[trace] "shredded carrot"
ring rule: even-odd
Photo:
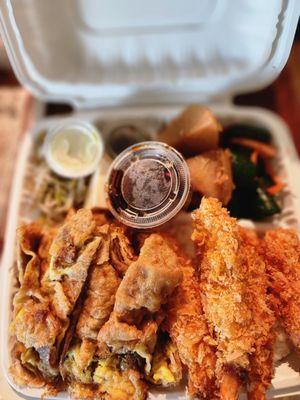
[[[252,163],[257,164],[258,158],[258,154],[259,156],[258,150],[257,152],[256,150],[252,152],[250,158],[250,159]]]
[[[272,146],[271,145],[254,140],[245,138],[232,138],[232,143],[238,144],[252,149],[257,152],[261,155],[265,157],[269,157],[270,158],[275,156],[276,154],[276,149]]]
[[[280,192],[282,189],[284,185],[284,183],[277,178],[278,179],[274,181],[276,182],[274,185],[267,188],[266,189],[266,190],[269,194],[273,196]]]
[[[275,195],[281,191],[284,185],[284,182],[276,175],[272,165],[269,158],[264,158],[266,172],[271,178],[275,184],[265,189],[271,195]]]

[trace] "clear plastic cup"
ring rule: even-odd
[[[113,215],[124,224],[139,229],[147,229],[156,227],[165,223],[175,216],[183,207],[187,201],[190,190],[190,180],[189,171],[185,161],[181,154],[173,148],[164,143],[152,141],[148,141],[131,146],[122,152],[113,162],[108,173],[107,184],[107,191],[109,207]]]
[[[59,175],[68,178],[79,178],[89,175],[95,171],[103,154],[104,146],[102,136],[95,126],[86,121],[74,119],[66,119],[66,120],[53,126],[46,135],[43,148],[43,152],[46,160],[50,168]]]

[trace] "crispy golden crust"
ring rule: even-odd
[[[201,203],[200,209],[193,213],[195,229],[192,237],[202,258],[200,268],[202,299],[206,316],[218,342],[219,360],[222,365],[231,364],[243,369],[249,367],[249,357],[253,344],[253,338],[249,333],[252,321],[250,309],[246,302],[246,288],[247,268],[245,264],[241,262],[239,249],[240,245],[238,227],[235,219],[229,217],[227,210],[222,208],[221,204],[217,200],[204,198]]]
[[[33,372],[30,368],[26,368],[21,361],[22,354],[27,350],[24,345],[20,343],[15,343],[12,352],[12,364],[9,369],[9,372],[15,383],[20,387],[25,386],[40,388],[45,385],[45,381],[43,377],[34,370]]]
[[[187,159],[187,164],[190,172],[191,184],[194,190],[205,196],[218,198],[225,206],[230,201],[234,187],[233,178],[232,180],[231,154],[228,149],[218,149],[212,150],[200,154],[194,157]]]
[[[14,298],[13,303],[14,308],[13,313],[13,318],[10,328],[11,333],[15,336],[15,339],[24,345],[24,352],[31,349],[35,350],[37,359],[31,369],[31,374],[35,369],[40,380],[43,375],[46,380],[52,380],[58,374],[58,370],[55,365],[56,353],[56,341],[58,337],[63,329],[63,325],[57,316],[53,311],[50,296],[43,284],[43,277],[49,266],[49,258],[47,255],[51,239],[55,233],[54,229],[44,232],[39,224],[35,223],[19,228],[18,233],[19,256],[18,261],[19,271],[22,271],[20,280],[21,286]],[[26,380],[26,369],[22,367],[22,361],[23,356],[15,360],[14,367],[16,369],[19,383],[21,378],[21,372],[23,371]]]
[[[90,210],[82,209],[75,214],[60,228],[56,237],[51,246],[50,250],[50,254],[58,261],[62,261],[63,266],[67,264],[74,263],[77,256],[77,250],[81,248],[92,235],[96,227],[96,223],[93,218],[92,212]]]
[[[269,276],[270,294],[271,304],[276,315],[298,352],[300,352],[300,257],[300,246],[298,237],[296,231],[278,228],[267,232],[262,242],[262,251],[265,257],[267,272]]]
[[[131,264],[122,281],[116,295],[115,311],[125,320],[127,315],[135,312],[144,308],[152,313],[159,311],[162,304],[166,303],[168,297],[180,282],[182,277],[182,273],[178,261],[177,255],[160,234],[151,234],[145,241],[137,261]]]
[[[174,342],[177,346],[181,360],[188,368],[188,388],[190,396],[197,396],[201,398],[209,398],[216,393],[215,371],[216,363],[215,347],[209,332],[206,320],[203,312],[200,295],[199,283],[191,262],[180,249],[176,242],[172,240],[174,246],[179,258],[183,275],[183,279],[168,302],[167,319],[165,323],[166,328]]]
[[[39,286],[40,270],[40,260],[37,253],[43,236],[43,232],[41,226],[37,223],[33,223],[21,226],[17,231],[17,257],[18,277],[20,285],[25,288],[33,288]]]
[[[103,324],[108,320],[114,305],[116,292],[120,282],[120,280],[114,268],[108,263],[98,266],[92,271],[81,313],[77,324],[76,331],[79,338],[84,339],[91,339],[96,340],[99,331]]]
[[[229,217],[227,212],[216,199],[203,199],[199,210],[194,213],[195,227],[193,238],[200,253],[201,263],[200,269],[202,296],[205,313],[213,331],[218,345],[218,371],[222,398],[232,398],[233,394],[226,393],[226,382],[234,380],[235,384],[230,387],[236,387],[235,397],[237,396],[241,378],[248,374],[249,384],[248,390],[252,395],[260,393],[264,394],[271,381],[273,370],[272,358],[270,353],[273,337],[271,332],[274,321],[273,315],[267,303],[267,282],[265,272],[265,265],[257,250],[258,240],[252,232],[242,230],[237,225],[235,219]]]
[[[147,388],[145,384],[142,380],[138,372],[133,370],[129,370],[121,373],[122,385],[121,387],[120,376],[116,373],[114,378],[113,374],[104,378],[102,385],[91,385],[75,382],[71,382],[68,386],[68,393],[73,400],[114,400],[145,400],[147,396]]]
[[[151,367],[150,371],[146,373],[146,379],[153,384],[158,385],[164,387],[170,387],[178,385],[182,379],[182,365],[178,350],[176,346],[170,337],[166,338],[162,336],[161,337],[156,346],[151,361]]]
[[[153,352],[156,342],[157,336],[157,332],[159,324],[155,321],[151,320],[147,320],[138,326],[120,321],[120,318],[116,312],[113,312],[108,321],[101,329],[98,335],[98,344],[101,349],[103,345],[107,345],[114,353],[124,353],[134,351],[139,346],[144,346],[147,352]]]
[[[21,286],[14,299],[14,318],[11,325],[11,331],[15,336],[16,340],[24,344],[26,349],[33,349],[36,353],[38,359],[34,362],[34,368],[42,374],[46,380],[52,379],[59,374],[58,368],[59,350],[69,323],[69,317],[81,292],[91,263],[96,252],[100,239],[91,237],[91,230],[95,225],[91,219],[91,213],[84,210],[71,217],[65,225],[61,227],[55,236],[50,249],[51,240],[56,232],[51,229],[46,236],[37,225],[31,224],[19,230],[19,260],[21,275]],[[52,258],[49,266],[50,254]]]
[[[252,314],[252,333],[255,340],[253,353],[250,356],[250,369],[248,373],[248,398],[253,400],[264,399],[267,390],[271,383],[274,371],[273,364],[273,344],[274,340],[273,329],[275,322],[274,314],[269,307],[267,295],[267,290],[268,282],[265,268],[265,264],[259,254],[260,241],[254,232],[240,228],[240,240],[243,251],[243,258],[248,268],[247,285],[247,303],[250,305]]]
[[[57,336],[61,329],[61,325],[58,319],[50,310],[49,301],[37,302],[29,298],[25,303],[20,312],[18,313],[11,326],[12,330],[16,336],[17,340],[24,344],[26,348],[35,347],[33,348],[38,349],[46,346],[50,347],[54,345]]]
[[[98,336],[99,345],[105,343],[115,351],[120,352],[125,352],[134,349],[138,344],[146,347],[148,351],[153,352],[156,341],[156,333],[158,328],[159,322],[155,313],[159,312],[162,304],[166,303],[169,296],[180,282],[182,277],[182,273],[179,265],[179,261],[176,254],[160,234],[152,234],[146,239],[142,248],[138,259],[129,266],[119,287],[116,294],[116,299],[113,312],[109,320],[101,329]]]
[[[50,260],[51,258],[49,252],[51,244],[57,233],[58,228],[56,227],[51,227],[53,228],[44,229],[43,231],[43,235],[40,242],[38,249],[38,255],[41,263],[40,266],[40,280],[42,286],[43,284],[43,279],[50,265]]]
[[[120,276],[123,276],[132,262],[136,260],[136,255],[135,257],[134,251],[126,235],[126,231],[123,226],[119,226],[112,224],[109,229],[110,237],[110,256],[111,262],[115,269],[119,272]]]
[[[96,225],[91,211],[82,209],[73,216],[59,229],[57,234],[52,243],[49,251],[51,258],[50,268],[44,278],[44,284],[50,292],[52,290],[53,306],[58,316],[63,320],[67,320],[81,292],[87,277],[89,269],[96,255],[101,242],[101,237],[94,236],[94,232]]]

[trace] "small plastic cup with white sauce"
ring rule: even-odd
[[[164,143],[152,141],[137,144],[130,147],[123,151],[113,162],[108,173],[107,184],[107,191],[109,207],[113,215],[124,224],[139,229],[150,229],[164,224],[176,215],[185,205],[188,199],[190,188],[190,180],[189,171],[185,161],[181,154],[173,148]]]
[[[95,126],[85,121],[72,119],[68,119],[50,128],[45,138],[43,152],[46,160],[49,166],[54,172],[63,177],[70,178],[78,178],[90,175],[95,171],[103,155],[104,147],[102,136]]]

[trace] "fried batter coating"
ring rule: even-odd
[[[120,279],[114,269],[109,263],[105,263],[104,265],[97,267],[92,271],[91,276],[83,306],[76,328],[76,332],[79,338],[86,339],[96,340],[99,331],[101,327],[108,319],[114,305],[115,299],[115,294],[120,283]]]
[[[85,285],[84,298],[82,306],[79,310],[79,315],[77,323],[69,328],[67,335],[69,339],[66,342],[62,353],[60,365],[60,372],[64,380],[70,382],[71,386],[76,387],[75,382],[82,384],[94,384],[93,373],[95,366],[95,362],[101,358],[105,359],[112,355],[105,343],[102,343],[101,348],[97,348],[97,344],[96,340],[100,329],[109,318],[114,306],[115,300],[115,295],[121,281],[121,278],[127,269],[130,263],[136,258],[125,232],[125,228],[111,224],[100,225],[98,220],[94,234],[99,240],[98,248],[93,258],[87,279]],[[105,394],[104,398],[110,398],[109,394]]]
[[[181,382],[182,376],[182,366],[179,354],[178,349],[174,343],[169,336],[165,336],[161,334],[155,349],[151,363],[151,368],[150,372],[146,375],[146,379],[155,385],[166,387],[170,387],[175,386]]]
[[[217,371],[221,385],[221,397],[226,398],[236,398],[238,394],[239,381],[249,372],[252,386],[250,391],[256,391],[259,386],[263,392],[272,375],[272,362],[268,359],[264,365],[266,374],[257,383],[252,364],[253,360],[261,365],[264,354],[272,339],[271,330],[274,320],[271,312],[267,304],[266,290],[267,286],[264,277],[264,263],[258,254],[254,245],[255,241],[251,235],[241,233],[235,219],[229,217],[227,210],[222,208],[220,203],[216,199],[204,198],[201,203],[200,209],[193,213],[195,225],[195,230],[192,237],[200,254],[201,264],[200,269],[202,301],[206,317],[217,342],[218,354]],[[236,383],[237,392],[227,397],[225,383],[233,379]],[[257,344],[255,353],[255,342]],[[260,345],[257,339],[261,340]]]
[[[247,388],[248,394],[248,398],[252,400],[260,400],[265,399],[266,392],[271,383],[274,371],[273,362],[273,347],[274,339],[273,328],[275,324],[275,318],[273,313],[269,307],[267,295],[268,280],[266,273],[266,266],[259,254],[260,242],[254,231],[239,228],[240,240],[243,250],[242,254],[248,267],[247,286],[247,303],[250,304],[252,313],[252,327],[255,340],[254,345],[254,350],[250,357],[250,369],[248,373],[248,383]]]
[[[92,385],[88,385],[76,382],[71,382],[68,386],[68,391],[71,398],[75,400],[80,400],[84,399],[89,400],[99,399],[104,400],[145,400],[147,396],[147,389],[145,384],[141,379],[141,375],[136,371],[131,369],[120,371],[115,364],[117,360],[111,359],[106,359],[104,360],[100,360],[94,374],[93,378],[94,384]]]
[[[15,383],[20,386],[26,386],[40,388],[45,385],[45,380],[41,375],[36,373],[36,370],[31,370],[32,366],[28,368],[28,363],[23,360],[26,350],[25,346],[21,343],[16,342],[14,346],[12,352],[12,364],[9,369],[9,372]],[[24,363],[26,366],[25,368]]]
[[[51,262],[48,274],[45,277],[45,285],[53,289],[53,305],[57,314],[62,320],[66,320],[72,311],[75,304],[81,292],[89,270],[100,244],[101,238],[93,236],[95,225],[91,211],[82,209],[80,210],[63,225],[59,230],[57,235],[54,239],[50,248]]]
[[[115,301],[115,295],[121,280],[120,279],[117,272],[110,263],[110,250],[111,238],[109,233],[110,229],[110,225],[104,225],[98,228],[97,234],[101,238],[95,258],[92,266],[90,275],[88,279],[87,288],[85,293],[85,297],[80,315],[76,327],[76,333],[79,338],[82,339],[96,340],[99,331],[102,326],[108,319],[113,309]]]
[[[210,325],[216,336],[222,364],[233,364],[244,369],[250,365],[248,355],[251,351],[253,343],[253,338],[249,336],[249,328],[252,322],[250,310],[245,301],[247,284],[245,280],[247,272],[246,266],[239,258],[239,231],[235,219],[229,217],[227,212],[216,199],[204,198],[201,203],[200,209],[193,213],[195,228],[192,238],[196,245],[202,259],[200,270],[202,297],[205,313]]]
[[[110,254],[111,262],[115,269],[119,272],[120,276],[123,276],[132,262],[136,260],[136,256],[135,255],[132,247],[126,235],[126,231],[124,227],[119,226],[112,224],[109,231],[110,235]]]
[[[51,301],[43,286],[43,275],[45,271],[49,266],[49,259],[46,255],[49,244],[53,231],[45,233],[42,228],[37,222],[20,227],[18,231],[18,261],[19,277],[21,286],[14,298],[13,303],[13,319],[9,329],[21,346],[24,345],[24,352],[35,351],[38,359],[30,369],[38,369],[43,376],[48,380],[55,378],[58,374],[58,369],[55,365],[56,351],[56,340],[63,328],[63,324],[55,314],[51,308]],[[20,373],[24,371],[24,379],[29,379],[31,374],[26,374],[26,368],[22,366],[23,355],[14,361],[14,365],[16,369],[15,373],[11,370],[12,375],[21,379]],[[35,378],[32,383],[35,384]]]
[[[214,342],[211,338],[201,302],[199,284],[194,268],[190,259],[184,254],[175,240],[171,239],[176,252],[179,258],[183,275],[183,279],[168,302],[167,318],[164,324],[172,339],[177,346],[181,360],[188,368],[188,390],[190,396],[197,396],[200,398],[212,398],[216,392],[215,377],[216,358]]]
[[[182,277],[182,273],[179,265],[178,258],[176,254],[161,235],[157,234],[151,234],[145,241],[137,261],[131,264],[121,283],[116,296],[115,310],[124,321],[130,318],[130,314],[134,313],[136,319],[136,311],[145,309],[152,313],[159,311],[162,304],[166,303],[168,297],[180,282]]]
[[[95,225],[92,220],[92,214],[86,210],[82,210],[69,219],[58,231],[50,247],[51,260],[50,267],[48,252],[50,246],[51,238],[40,230],[37,225],[31,224],[19,230],[19,266],[21,286],[14,299],[14,318],[11,324],[11,331],[19,342],[24,344],[26,349],[31,349],[37,352],[39,359],[35,366],[47,380],[53,378],[59,374],[58,365],[59,348],[69,324],[69,317],[82,290],[89,268],[97,249],[100,238],[92,238],[92,229]]]
[[[277,228],[266,233],[262,242],[262,251],[264,255],[268,276],[269,274],[270,296],[271,304],[276,316],[283,327],[298,352],[300,352],[300,257],[300,248],[299,239],[295,231],[287,229]]]
[[[60,321],[58,319],[51,311],[49,301],[37,302],[29,298],[16,316],[11,326],[11,328],[19,341],[24,344],[26,348],[34,347],[36,349],[48,346],[53,346],[55,342],[56,338],[60,331],[61,327]]]
[[[101,328],[98,336],[98,340],[100,348],[105,345],[112,349],[113,352],[122,354],[133,351],[137,352],[139,354],[141,352],[145,353],[145,359],[147,355],[153,352],[156,344],[157,334],[159,323],[154,320],[147,320],[138,326],[120,321],[118,314],[114,311],[111,315],[108,322]]]
[[[122,352],[136,349],[137,345],[146,346],[146,352],[153,351],[156,341],[156,333],[160,321],[157,321],[155,313],[159,312],[162,304],[166,303],[169,296],[180,282],[182,277],[182,273],[179,265],[179,261],[176,254],[160,234],[152,234],[145,241],[137,260],[130,265],[116,293],[116,299],[113,312],[109,320],[102,328],[99,333],[98,338],[99,343],[105,343],[115,351]]]
[[[27,225],[23,225],[17,229],[17,256],[18,278],[20,285],[24,287],[30,288],[39,287],[40,269],[40,261],[37,254],[43,235],[42,227],[37,223],[32,223]]]

